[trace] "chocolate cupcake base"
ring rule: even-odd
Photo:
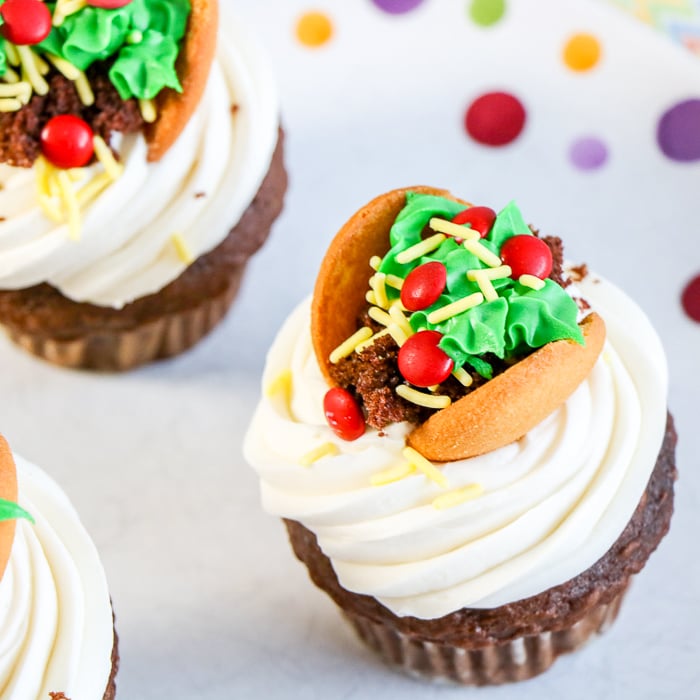
[[[124,371],[155,360],[170,357],[186,351],[211,331],[225,316],[238,292],[248,260],[267,239],[272,225],[281,211],[288,178],[283,163],[283,133],[281,129],[269,170],[250,206],[222,243],[210,252],[200,257],[176,279],[157,293],[140,298],[120,309],[115,309],[71,301],[50,285],[44,284],[21,290],[0,290],[0,321],[13,341],[33,354],[63,367],[110,371]]]
[[[314,583],[331,597],[354,627],[361,639],[382,656],[384,660],[412,674],[471,685],[492,685],[527,679],[542,673],[562,654],[576,650],[597,633],[603,632],[615,619],[632,576],[640,571],[669,529],[673,508],[673,490],[676,477],[675,458],[676,433],[669,413],[663,443],[650,479],[630,522],[606,554],[588,569],[572,579],[532,597],[491,609],[464,608],[439,618],[426,620],[395,615],[373,597],[350,592],[341,586],[330,561],[322,552],[313,533],[298,522],[285,520],[291,544],[297,557],[305,564]]]

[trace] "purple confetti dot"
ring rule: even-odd
[[[387,13],[392,14],[402,14],[413,10],[423,3],[424,0],[371,0],[378,8]]]
[[[658,124],[657,133],[657,140],[660,148],[667,157],[673,160],[683,162],[700,160],[700,99],[690,99],[676,104],[663,114]]]
[[[599,139],[592,137],[583,137],[574,142],[570,150],[570,157],[574,166],[582,170],[593,170],[602,167],[608,159],[608,150],[605,144]]]

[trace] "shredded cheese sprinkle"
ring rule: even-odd
[[[407,341],[408,337],[401,328],[397,324],[393,323],[386,327],[389,333],[399,347],[402,347],[405,342]]]
[[[180,260],[187,265],[189,265],[194,261],[194,257],[182,234],[176,233],[171,236],[171,239]]]
[[[465,240],[477,240],[482,237],[479,232],[471,228],[438,218],[431,218],[429,225],[431,229],[451,236]]]
[[[96,135],[93,138],[93,142],[95,154],[107,173],[115,180],[122,174],[123,166],[117,162],[110,148],[100,136]]]
[[[545,281],[533,275],[527,274],[523,274],[518,278],[518,282],[524,286],[531,288],[537,291],[541,290],[545,285]]]
[[[373,305],[377,305],[376,296],[374,290],[370,290],[366,293],[365,297],[368,302]]]
[[[325,457],[339,455],[339,448],[333,443],[327,442],[301,456],[298,463],[302,466],[308,467]]]
[[[476,281],[483,296],[486,301],[494,301],[498,298],[498,294],[491,280],[488,276],[480,274],[483,271],[480,270],[476,271],[469,271],[468,276],[472,281]]]
[[[16,46],[17,51],[22,70],[22,74],[31,85],[34,92],[42,97],[47,94],[49,90],[49,85],[44,79],[41,73],[41,65],[39,57],[27,46]]]
[[[5,50],[8,62],[11,65],[16,67],[20,66],[21,62],[19,53],[16,45],[6,41],[5,44]]]
[[[329,359],[332,364],[336,364],[342,359],[350,355],[360,343],[369,339],[373,335],[372,330],[368,327],[363,327],[358,330],[337,347],[330,353]]]
[[[22,104],[19,99],[13,98],[0,98],[0,112],[12,112],[17,111],[22,108]]]
[[[16,83],[20,81],[20,77],[17,72],[8,66],[7,66],[4,74],[1,78],[7,83]]]
[[[471,270],[467,271],[467,278],[471,281],[476,281],[479,276],[483,277],[490,280],[495,280],[508,278],[512,273],[511,267],[507,265],[499,265],[501,266],[491,268]]]
[[[385,311],[377,306],[372,306],[374,307],[370,307],[367,313],[371,319],[384,326],[388,326],[393,323],[392,317]]]
[[[52,21],[53,26],[57,27],[62,25],[66,17],[78,11],[87,5],[86,0],[57,0]]]
[[[462,367],[455,369],[452,373],[453,375],[463,386],[468,387],[473,383],[473,379],[471,375]]]
[[[402,289],[404,283],[404,279],[392,274],[386,274],[386,284],[391,287],[398,290]]]
[[[272,398],[280,394],[287,396],[291,394],[292,382],[292,373],[290,369],[284,370],[268,384],[264,392],[267,398]]]
[[[405,264],[417,259],[437,249],[447,238],[444,234],[438,233],[408,248],[400,253],[396,257],[396,261],[401,264]]]
[[[437,324],[477,306],[484,301],[484,295],[480,292],[476,292],[434,311],[427,315],[427,321],[431,324]]]
[[[402,451],[403,456],[412,464],[429,478],[443,488],[448,488],[449,484],[447,479],[442,472],[438,469],[428,460],[416,450],[410,447],[406,447]]]
[[[415,472],[416,468],[413,464],[408,463],[404,463],[375,474],[370,479],[371,486],[381,486],[396,482],[401,480]]]
[[[139,106],[142,117],[146,123],[154,123],[157,118],[157,112],[154,100],[150,99],[139,99]]]
[[[475,499],[483,495],[484,491],[483,486],[477,483],[473,483],[465,487],[448,492],[439,496],[432,501],[432,506],[438,510],[445,510]]]
[[[395,323],[401,330],[407,338],[414,334],[414,332],[402,310],[399,304],[395,303],[389,309],[389,314]]]
[[[445,408],[451,404],[451,400],[449,396],[439,396],[423,393],[404,384],[401,384],[396,387],[396,393],[401,397],[410,402],[427,408],[440,409]]]
[[[86,206],[95,199],[114,181],[108,173],[104,172],[95,176],[77,192],[77,196],[78,202],[81,208]]]
[[[61,199],[68,218],[69,235],[72,240],[79,240],[81,231],[81,213],[76,194],[73,188],[68,172],[64,170],[57,170],[56,175],[58,185]]]
[[[384,309],[388,309],[389,303],[386,291],[386,274],[378,272],[370,278],[370,285],[374,291],[378,306]]]
[[[94,104],[95,99],[93,91],[85,74],[81,71],[79,76],[74,80],[74,84],[79,97],[84,106],[90,106]]]
[[[386,328],[376,333],[369,338],[359,343],[354,349],[355,353],[360,354],[364,350],[369,347],[378,339],[388,334],[389,332],[389,328]]]
[[[64,77],[72,81],[77,80],[81,74],[80,70],[68,61],[60,57],[47,52],[46,57]]]
[[[472,240],[465,240],[463,246],[476,257],[490,267],[500,267],[502,263],[501,259],[478,240],[474,239]]]
[[[382,261],[381,257],[375,255],[370,258],[369,264],[372,269],[376,271],[378,271]]]

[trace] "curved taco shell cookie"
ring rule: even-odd
[[[15,464],[9,447],[5,439],[0,434],[0,499],[16,502],[18,493]],[[11,552],[15,531],[15,520],[0,521],[0,579],[2,579]]]
[[[605,338],[605,324],[598,314],[592,313],[581,322],[585,345],[566,339],[549,343],[449,406],[435,413],[408,436],[407,443],[430,460],[441,462],[463,459],[491,451],[519,439],[565,402],[588,375],[601,352]],[[373,255],[383,256],[389,248],[389,232],[394,221],[405,204],[407,191],[437,195],[461,202],[447,191],[422,186],[395,190],[376,198],[356,213],[342,228],[332,242],[321,266],[312,301],[311,328],[313,346],[322,373],[329,385],[335,385],[330,372],[330,353],[357,330],[357,320],[366,305],[365,295],[372,272],[368,263]]]
[[[154,123],[147,126],[145,131],[148,144],[148,161],[159,161],[176,140],[190,119],[201,99],[205,88],[216,49],[218,26],[218,0],[191,0],[191,10],[183,43],[177,59],[176,69],[182,88],[181,94],[169,88],[163,89],[156,98],[156,105],[158,117]]]

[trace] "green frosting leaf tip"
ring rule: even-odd
[[[27,520],[35,525],[35,521],[32,515],[27,512],[27,511],[17,504],[0,498],[0,522],[15,519],[23,519]]]

